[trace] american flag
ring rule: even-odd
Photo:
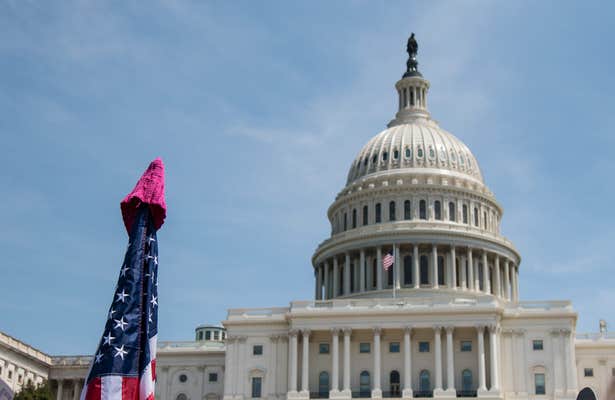
[[[157,279],[158,275],[158,251],[156,231],[148,206],[141,205],[131,230],[128,246],[120,272],[114,298],[108,312],[104,332],[97,349],[81,395],[80,400],[154,400],[158,309]]]
[[[388,253],[383,257],[383,266],[384,270],[388,270],[394,263],[394,258],[392,254]]]

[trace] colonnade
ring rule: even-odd
[[[424,397],[443,395],[449,397],[456,397],[455,370],[453,336],[456,327],[437,325],[432,327],[434,334],[434,372],[435,378],[429,392],[422,388],[412,388],[412,365],[413,327],[409,326],[398,328],[403,330],[403,384],[402,397],[411,397],[415,394]],[[475,386],[478,397],[500,393],[499,325],[475,325],[477,342],[478,381]],[[352,398],[351,375],[351,328],[331,328],[331,377],[329,398]],[[289,331],[289,386],[288,398],[309,398],[310,391],[309,380],[310,329],[302,329]],[[373,380],[371,384],[371,398],[383,398],[381,382],[381,338],[382,328],[376,326],[372,329],[373,339]],[[301,380],[300,393],[298,386],[298,339],[300,335],[302,339]],[[488,389],[485,353],[485,333],[489,334],[489,370],[490,384]],[[442,358],[442,333],[445,333],[446,369],[446,384],[444,384]],[[339,356],[340,335],[343,341],[342,384],[340,387]]]
[[[81,392],[83,387],[84,381],[83,379],[55,379],[57,385],[56,400],[65,400],[65,390],[72,390],[72,394],[70,399],[75,400],[79,400]],[[70,383],[66,388],[65,383]]]
[[[320,300],[327,299],[375,290],[411,288],[431,288],[436,289],[442,287],[458,290],[491,294],[509,301],[518,302],[518,266],[509,258],[481,249],[451,245],[415,243],[411,244],[397,244],[366,248],[350,251],[330,257],[315,267],[315,299]],[[389,253],[395,255],[394,269],[392,282],[382,276],[387,273],[382,267],[383,255]],[[412,264],[410,268],[406,265],[408,261]]]

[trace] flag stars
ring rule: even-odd
[[[124,350],[124,345],[120,346],[122,347],[118,347],[114,346],[114,348],[116,352],[114,356],[114,357],[118,357],[119,356],[123,361],[124,359],[124,355],[128,353],[126,352],[128,351]]]
[[[118,329],[119,328],[123,331],[125,330],[125,326],[129,324],[128,323],[124,321],[124,317],[122,317],[118,320],[119,319],[114,319],[115,324],[114,329]]]
[[[107,335],[108,336],[103,336],[103,345],[107,345],[111,346],[112,344],[112,340],[116,338],[110,335],[112,334],[109,331]]]
[[[158,305],[157,301],[157,297],[154,295],[153,295],[151,300],[150,302],[152,305],[152,307],[156,307]]]
[[[127,273],[130,269],[129,267],[124,264],[122,269],[121,270],[121,276],[124,277],[126,276],[126,271]]]
[[[152,242],[156,242],[156,239],[153,238],[153,236],[149,236],[148,238],[148,242],[150,243]]]
[[[97,364],[101,362],[103,357],[103,354],[99,352],[95,355],[95,359],[94,363]]]
[[[126,291],[123,289],[121,293],[116,293],[117,298],[116,301],[121,301],[123,303],[125,302],[125,298],[130,296],[124,292]]]
[[[111,308],[108,314],[108,319],[112,319],[113,315],[116,311],[112,308]]]
[[[154,264],[157,265],[158,265],[158,263],[157,256],[154,256],[148,255],[148,259],[152,259],[154,260]]]

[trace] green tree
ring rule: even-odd
[[[48,381],[44,381],[40,384],[36,385],[30,381],[14,396],[14,400],[53,400],[50,386]]]

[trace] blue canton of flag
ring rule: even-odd
[[[109,309],[104,331],[93,360],[80,400],[154,400],[154,394],[158,309],[158,247],[156,231],[149,209],[146,205],[141,205],[130,232],[129,242],[121,269],[113,301]]]

